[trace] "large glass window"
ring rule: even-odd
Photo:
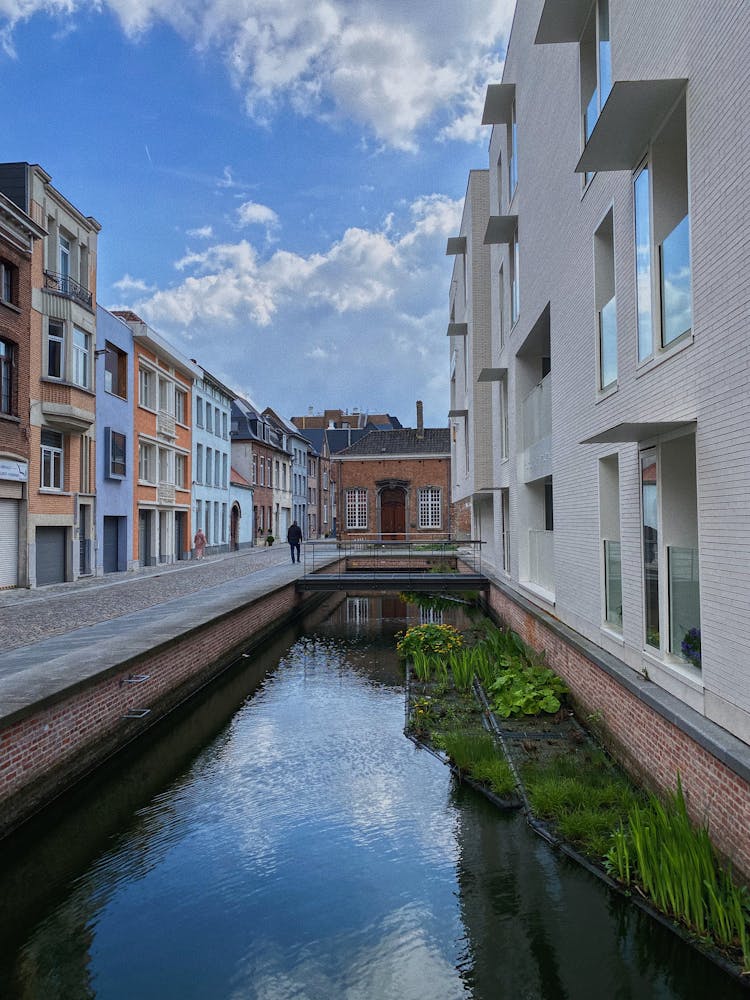
[[[46,429],[42,429],[41,434],[41,489],[62,490],[63,486],[63,434]]]
[[[175,471],[174,482],[175,486],[181,489],[185,488],[187,467],[187,460],[185,454],[175,454]]]
[[[510,260],[511,270],[511,325],[515,324],[520,315],[520,250],[519,245],[518,230],[516,229],[514,233],[511,248],[511,256]]]
[[[16,415],[16,346],[11,342],[0,339],[0,412],[10,415]]]
[[[91,358],[91,339],[90,335],[76,327],[73,332],[73,372],[72,381],[77,385],[86,388],[90,388]]]
[[[108,446],[107,453],[108,457],[107,476],[111,478],[123,479],[126,475],[126,435],[112,430],[108,428]]]
[[[586,25],[579,45],[581,100],[584,142],[588,141],[612,87],[609,17],[609,0],[597,0]]]
[[[684,97],[654,140],[644,163],[635,176],[634,187],[638,318],[638,357],[641,362],[671,344],[692,330],[692,275],[688,194],[686,108]]]
[[[187,405],[187,393],[183,390],[175,387],[175,418],[177,422],[183,425],[186,425]]]
[[[511,109],[511,119],[508,126],[509,148],[508,152],[509,174],[509,193],[508,198],[510,203],[512,199],[516,189],[518,181],[518,156],[517,133],[516,103],[514,99]]]
[[[595,301],[598,332],[599,388],[606,389],[616,383],[618,374],[616,305],[615,300],[613,222],[613,214],[610,210],[596,231],[594,241],[595,281]]]
[[[156,484],[156,449],[153,444],[144,442],[139,442],[139,479],[144,482],[151,484]]]
[[[441,514],[441,492],[439,488],[430,487],[420,488],[418,495],[418,523],[420,528],[440,528],[442,523]]]
[[[660,648],[659,562],[658,501],[657,455],[656,449],[649,449],[641,453],[641,495],[642,517],[645,618],[645,637],[646,645],[658,649]]]
[[[368,526],[367,511],[367,491],[360,488],[358,489],[349,489],[346,493],[346,515],[347,529],[352,530],[366,530]]]

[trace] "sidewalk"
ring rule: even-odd
[[[9,651],[90,626],[195,594],[276,566],[289,566],[290,577],[300,575],[304,567],[291,566],[288,545],[260,547],[190,561],[145,568],[134,572],[114,574],[32,590],[22,589],[0,591],[0,670]]]

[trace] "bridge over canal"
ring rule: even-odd
[[[472,540],[457,542],[451,540],[419,541],[392,541],[365,537],[343,542],[307,542],[304,547],[304,575],[296,582],[299,591],[331,591],[350,590],[381,591],[388,590],[435,593],[478,591],[489,589],[489,580],[481,571],[481,542]]]

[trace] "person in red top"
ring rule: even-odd
[[[196,533],[194,539],[194,544],[196,559],[203,559],[207,541],[206,537],[201,528],[199,528]]]

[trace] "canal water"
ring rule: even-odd
[[[458,785],[436,759],[404,738],[404,678],[394,653],[394,633],[405,626],[406,607],[392,597],[336,598],[294,632],[287,632],[260,654],[245,657],[200,698],[0,851],[0,996],[6,1000],[223,1000],[484,1000],[696,998],[748,996],[730,979],[672,934],[606,890],[596,879],[555,853],[528,829],[519,813],[502,814],[471,790]]]

